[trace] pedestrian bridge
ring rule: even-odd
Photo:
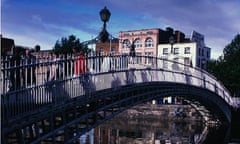
[[[66,143],[72,143],[76,142],[80,135],[97,125],[119,113],[135,105],[145,102],[169,96],[175,97],[178,96],[193,100],[198,100],[209,109],[231,123],[231,110],[240,107],[240,100],[231,96],[228,90],[213,76],[201,69],[182,64],[177,62],[155,57],[138,56],[133,58],[126,56],[103,56],[89,55],[83,60],[85,73],[76,75],[73,70],[79,67],[77,65],[78,58],[68,57],[55,60],[38,59],[36,62],[26,65],[20,62],[20,65],[13,65],[3,59],[2,65],[1,94],[1,109],[2,143],[37,143],[44,142],[57,143],[61,142]],[[27,83],[28,74],[31,76],[30,83]],[[35,75],[37,80],[32,80]],[[30,71],[24,70],[29,68]],[[20,80],[20,84],[16,85]]]

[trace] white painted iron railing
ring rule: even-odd
[[[4,59],[1,63],[1,94],[2,116],[5,117],[9,117],[41,108],[43,105],[52,104],[60,104],[69,99],[83,95],[89,95],[96,91],[109,88],[116,88],[127,84],[156,81],[162,81],[187,84],[208,89],[213,92],[216,93],[232,106],[235,107],[239,107],[239,104],[231,96],[228,90],[213,76],[201,69],[192,67],[177,62],[155,57],[141,56],[137,56],[133,58],[126,55],[103,56],[91,54],[93,55],[85,55],[84,58],[70,56],[66,56],[61,58],[37,59],[32,60],[31,63],[25,63],[23,59],[18,60]],[[9,112],[9,108],[11,108],[11,112]]]

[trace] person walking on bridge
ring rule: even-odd
[[[36,62],[36,57],[32,55],[29,49],[27,48],[25,51],[25,55],[23,57],[23,63],[24,67],[23,72],[23,83],[26,87],[27,86],[34,84],[36,81],[36,64],[35,66]]]
[[[21,72],[20,67],[21,59],[20,52],[19,48],[14,48],[13,56],[11,57],[10,62],[11,67],[10,72],[10,91],[16,90],[20,88],[21,86],[21,75],[20,77],[21,73],[20,75]]]
[[[130,63],[133,64],[134,64],[136,54],[135,49],[135,45],[133,44],[131,44],[130,49],[130,54],[129,52],[130,58]]]
[[[77,53],[77,51],[75,47],[74,46],[73,51],[75,53],[75,57],[74,72],[74,76],[79,76],[80,74],[84,74],[86,71],[86,66],[85,62],[86,63],[84,54],[81,50],[78,56]]]

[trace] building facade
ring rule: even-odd
[[[170,44],[169,42],[167,43],[159,43],[158,48],[158,57],[165,59],[173,60],[177,62],[183,63],[187,65],[190,65],[194,67],[198,67],[204,69],[206,69],[206,65],[207,63],[210,59],[211,50],[210,48],[205,46],[204,39],[204,35],[201,34],[197,32],[193,31],[190,37],[191,38],[183,38],[184,40],[182,41],[178,39],[180,39],[178,33],[177,35],[175,30],[175,33],[171,34],[174,36],[174,43]]]
[[[158,57],[165,59],[173,60],[177,62],[186,64],[187,65],[192,65],[193,67],[197,66],[196,63],[196,43],[194,42],[191,42],[187,43],[177,43],[173,45],[173,50],[171,54],[171,44],[159,44],[158,47]]]
[[[110,53],[111,54],[119,54],[119,40],[117,38],[111,37],[110,39],[103,43],[102,41],[101,43],[97,37],[93,39],[88,41],[83,42],[83,45],[87,45],[88,48],[92,51],[98,54],[105,55]]]
[[[119,32],[119,53],[122,54],[129,54],[130,50],[130,46],[133,44],[135,47],[135,49],[136,55],[141,56],[145,55],[146,56],[156,56],[157,54],[157,48],[159,41],[159,29],[155,28],[153,29],[134,30],[130,31],[123,31]]]
[[[210,60],[211,49],[205,46],[204,35],[201,34],[195,31],[192,32],[191,36],[187,38],[184,33],[178,30],[174,30],[172,27],[168,27],[164,30],[157,28],[136,30],[120,31],[118,35],[119,37],[118,39],[116,38],[111,39],[104,43],[99,42],[96,38],[86,43],[91,47],[93,51],[102,55],[110,54],[118,54],[129,55],[131,45],[134,45],[135,49],[136,56],[155,56],[166,59],[172,60],[192,66],[201,68],[206,69],[207,62]],[[172,36],[174,43],[170,44],[169,39]]]
[[[200,68],[206,69],[207,62],[210,60],[211,52],[211,48],[210,48],[205,45],[204,37],[205,36],[195,31],[193,31],[191,35],[190,39],[192,42],[196,42],[196,66]]]
[[[115,39],[108,40],[108,41],[104,43],[100,42],[97,42],[96,45],[96,50],[95,48],[96,53],[98,53],[102,55],[106,55],[109,54],[114,55],[119,54],[119,43],[118,39],[115,38]]]

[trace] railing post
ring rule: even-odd
[[[101,53],[99,53],[98,58],[98,72],[101,72]]]
[[[6,92],[6,84],[5,79],[6,67],[6,63],[4,59],[3,61],[3,69],[1,68],[2,77],[1,78],[2,87],[1,89],[3,96]]]

